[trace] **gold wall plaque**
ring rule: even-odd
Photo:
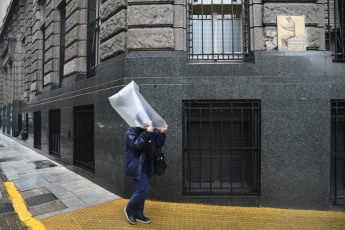
[[[278,41],[278,50],[300,51],[304,51],[306,50],[305,27],[305,21],[304,16],[277,16]]]

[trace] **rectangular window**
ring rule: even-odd
[[[219,101],[183,101],[183,195],[259,195],[260,191],[260,101],[254,101],[244,100],[242,101],[223,100]]]
[[[60,151],[60,128],[61,120],[60,115],[60,111],[59,109],[57,110],[53,110],[49,111],[49,154],[58,158],[61,158]]]
[[[66,19],[66,6],[64,3],[60,8],[60,17],[61,21],[60,22],[60,59],[59,78],[59,84],[61,87],[61,83],[64,76],[64,72],[65,56],[65,37]]]
[[[334,61],[341,61],[341,62],[345,61],[345,32],[344,34],[345,28],[345,1],[341,0],[325,0],[325,20],[326,42],[326,50],[332,51],[332,56]]]
[[[99,16],[99,0],[88,0],[88,21],[87,34],[88,32],[87,41],[87,77],[91,77],[95,75],[95,69],[97,65],[98,63],[99,65],[99,57],[98,53],[99,49],[99,21],[100,23]]]
[[[332,100],[331,105],[331,204],[345,204],[345,140],[345,100]]]
[[[41,149],[41,112],[34,112],[34,148],[39,149]]]
[[[46,38],[45,33],[45,28],[42,28],[41,33],[42,31],[42,41],[43,39],[42,44],[42,90],[44,86],[44,77],[45,67],[44,69],[45,63],[45,42]]]
[[[195,0],[188,0],[187,8],[188,26],[187,24],[188,33],[187,40],[188,38],[187,47],[189,59],[207,59],[216,60],[220,59],[231,60],[242,59],[240,60],[248,59],[250,50],[249,43],[249,5],[248,0],[229,1]]]
[[[73,161],[75,165],[88,171],[93,172],[95,171],[94,143],[94,105],[89,105],[87,106],[75,107],[74,110],[74,154]]]

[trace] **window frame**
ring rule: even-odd
[[[331,148],[330,163],[331,161],[330,170],[330,201],[332,205],[345,205],[345,174],[340,174],[344,177],[337,178],[339,169],[337,168],[338,162],[342,161],[343,165],[343,173],[345,170],[345,144],[341,147],[337,146],[337,136],[343,134],[345,137],[345,127],[344,127],[343,133],[339,133],[338,125],[340,113],[337,113],[339,109],[343,110],[344,114],[341,118],[345,126],[345,104],[345,100],[331,100],[331,120],[330,118],[331,126]],[[341,180],[343,188],[341,190],[341,185],[337,184]],[[340,147],[344,149],[342,150],[338,151]],[[340,196],[339,194],[340,191]]]
[[[226,4],[221,0],[221,4],[214,4],[212,0],[187,0],[187,48],[188,60],[192,61],[199,60],[251,60],[253,57],[250,46],[250,34],[249,11],[249,0],[238,0],[241,4],[233,4],[233,2]],[[195,53],[193,46],[193,30],[193,21],[198,20],[202,21],[201,32],[202,33],[201,40],[202,40],[201,45],[202,49],[201,53]],[[212,34],[211,37],[212,53],[204,52],[204,28],[203,21],[207,20],[211,20],[211,30]],[[231,44],[231,51],[225,52],[224,38],[228,38],[224,35],[224,22],[229,20],[231,21]],[[239,27],[240,43],[239,47],[240,51],[235,51],[236,46],[234,40],[239,34],[234,34],[234,21],[239,20]],[[225,14],[224,6],[231,6],[230,12],[234,12],[235,7],[240,6],[240,16],[236,17]],[[194,19],[193,11],[195,5],[201,5],[202,19]],[[218,42],[219,38],[217,29],[219,20],[222,24],[221,41],[222,52],[219,52],[218,48],[219,48]],[[211,2],[210,14],[204,14],[204,2],[209,2]],[[221,14],[217,12],[217,5],[221,5]],[[211,15],[210,19],[202,18],[206,15]],[[228,15],[231,17],[224,17]],[[219,15],[222,17],[219,19]]]
[[[183,130],[183,139],[182,168],[183,176],[182,187],[184,196],[235,196],[248,195],[259,196],[261,193],[261,100],[185,100],[182,102]],[[216,143],[216,138],[212,141],[212,137],[208,136],[210,141],[207,148],[205,146],[201,147],[200,143],[205,143],[199,138],[199,151],[200,156],[199,161],[199,180],[195,183],[200,183],[199,188],[192,188],[191,157],[198,158],[187,153],[193,151],[192,142],[189,138],[188,127],[191,128],[191,120],[188,120],[187,109],[190,116],[192,105],[196,105],[195,108],[200,109],[200,118],[203,118],[198,122],[209,122],[209,131],[211,135],[213,129],[212,122],[216,123],[217,121],[213,119],[211,114],[209,121],[204,117],[201,116],[201,110],[202,106],[212,114],[212,109],[223,110],[231,110],[231,117],[225,117],[221,111],[220,120],[220,136],[224,135],[222,127],[226,120],[230,120],[231,131],[231,146],[225,147],[220,140],[220,147]],[[231,172],[236,169],[230,166],[224,169],[229,171],[231,175],[223,175],[222,167],[222,163],[226,157],[230,159],[231,165],[237,151],[233,150],[236,148],[234,139],[233,130],[234,125],[233,120],[238,119],[233,113],[234,110],[243,109],[243,108],[255,110],[257,118],[254,123],[256,127],[255,138],[251,141],[256,145],[251,147],[244,147],[244,139],[242,136],[241,158],[241,188],[233,187],[236,176]],[[244,159],[247,155],[243,152],[248,150],[251,151],[253,164],[254,156],[257,161],[252,166],[251,170],[252,187],[243,187],[245,182],[243,180],[245,176]],[[205,172],[201,173],[202,158],[209,158],[210,167],[209,174],[210,181],[203,181],[202,176]],[[220,180],[218,175],[212,171],[212,163],[217,162],[217,157],[220,164]],[[216,182],[220,183],[220,188],[214,187],[211,180],[213,177],[217,177]],[[232,107],[214,107],[218,104],[227,104]],[[235,107],[241,104],[245,104],[250,107]],[[227,151],[231,154],[223,155],[222,151]],[[205,187],[202,183],[209,183],[210,187]],[[230,176],[230,181],[225,181],[227,176]],[[207,153],[202,157],[205,147]],[[228,182],[230,187],[222,186]],[[242,122],[242,135],[243,133],[244,122]],[[197,133],[203,133],[200,129]],[[252,189],[249,192],[244,190]],[[214,156],[220,153],[220,156]],[[255,119],[252,116],[252,121]],[[198,193],[197,189],[201,190]],[[216,153],[215,149],[218,149]],[[242,118],[243,120],[243,111]]]
[[[88,8],[87,35],[87,78],[95,76],[95,71],[96,67],[100,62],[99,48],[100,46],[100,39],[99,35],[100,31],[100,23],[101,23],[99,11],[100,7],[100,1],[98,0],[88,0]],[[90,13],[95,13],[91,16]],[[91,6],[91,3],[95,5]]]
[[[66,37],[66,2],[62,2],[58,7],[60,15],[60,56],[59,61],[60,59],[59,68],[59,87],[61,87],[62,81],[62,80],[64,77],[64,73],[65,55],[65,49],[66,49],[65,45]]]
[[[341,25],[341,21],[345,21],[345,15],[342,14],[345,10],[345,2],[341,0],[341,5],[339,6],[339,0],[328,0],[325,4],[325,36],[326,50],[332,52],[332,58],[334,62],[345,62],[345,35],[343,30],[345,29],[345,24]]]

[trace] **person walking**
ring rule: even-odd
[[[146,197],[149,191],[149,185],[150,179],[155,173],[155,159],[156,149],[163,147],[166,138],[166,134],[168,127],[166,122],[161,130],[153,128],[152,121],[150,125],[146,124],[146,129],[138,127],[132,127],[128,129],[125,141],[126,146],[125,155],[125,169],[127,177],[132,178],[136,187],[136,191],[132,196],[124,210],[128,221],[131,224],[136,224],[137,221],[147,224],[151,223],[150,219],[144,216],[144,206]]]

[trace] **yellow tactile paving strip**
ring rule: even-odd
[[[12,182],[4,182],[4,184],[9,195],[9,198],[12,202],[15,209],[15,211],[18,215],[20,219],[26,226],[35,230],[45,230],[45,228],[42,224],[42,223],[36,220],[28,210],[23,198],[22,197],[20,193]]]
[[[127,221],[123,210],[129,200],[120,199],[106,203],[44,219],[41,221],[47,229],[71,229],[75,230],[80,229],[170,229],[273,229],[345,229],[345,212],[335,212],[313,211],[282,209],[237,207],[204,205],[198,204],[188,204],[148,201],[146,201],[145,208],[145,215],[151,219],[152,223],[147,225],[140,223],[131,226]]]

